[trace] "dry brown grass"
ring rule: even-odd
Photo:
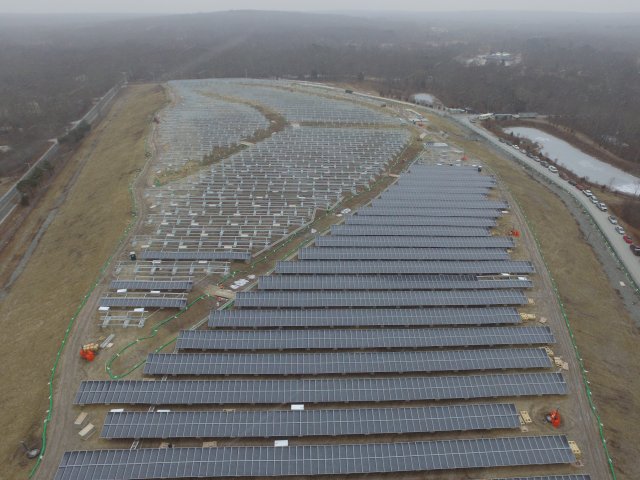
[[[3,461],[2,478],[24,478],[30,464],[25,460],[18,442],[23,439],[35,445],[39,438],[47,405],[47,384],[49,373],[69,319],[98,274],[102,264],[106,261],[131,218],[131,204],[128,187],[145,161],[145,141],[153,114],[165,101],[164,90],[157,85],[130,86],[119,98],[105,121],[86,138],[74,156],[54,183],[34,214],[41,215],[49,209],[52,201],[66,189],[70,188],[67,198],[41,240],[31,259],[0,307],[4,340],[0,353],[3,375],[3,387],[0,391],[0,423],[3,427],[3,440],[0,447],[0,454]],[[74,185],[66,185],[80,159],[89,155]]]

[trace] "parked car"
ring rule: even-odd
[[[619,234],[621,235],[625,235],[626,232],[622,226],[619,225],[615,227],[615,231]]]
[[[519,151],[520,149],[520,147],[519,146],[514,144],[515,145],[512,145],[513,148]]]
[[[555,166],[551,165],[548,167],[550,172],[554,173],[558,173],[558,169]]]
[[[606,212],[608,209],[605,203],[601,202],[597,204],[597,206],[601,211]]]
[[[623,239],[626,243],[631,244],[633,244],[633,239],[627,234],[626,233],[623,237]]]
[[[630,247],[631,251],[635,254],[633,255],[640,256],[640,245],[631,244]]]
[[[536,162],[540,162],[541,160],[538,156],[534,156],[533,159]]]
[[[592,193],[592,196],[590,198],[591,202],[595,204],[599,204],[600,203],[598,198],[594,195]]]
[[[547,168],[549,164],[547,162],[543,161],[541,161],[540,164],[542,167]]]
[[[610,215],[608,218],[609,222],[614,225],[617,225],[618,221],[617,222],[617,217]]]
[[[571,180],[568,180],[568,183],[573,186],[577,186],[577,182],[573,180],[569,179]]]
[[[587,197],[592,197],[593,195],[593,194],[590,190],[586,189],[584,189],[583,192]]]

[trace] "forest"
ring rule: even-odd
[[[233,11],[205,14],[161,16],[0,16],[0,146],[8,146],[12,149],[0,152],[0,175],[18,174],[46,145],[48,139],[64,136],[71,122],[80,118],[98,98],[125,75],[129,81],[158,82],[174,79],[220,77],[293,78],[355,83],[389,97],[408,99],[413,93],[428,92],[439,98],[446,106],[467,108],[474,111],[516,113],[530,110],[552,117],[554,122],[584,133],[610,151],[636,163],[640,161],[640,15],[612,15],[520,13],[388,14],[358,12],[340,15],[245,11]],[[470,59],[496,52],[510,52],[518,62],[480,65]]]

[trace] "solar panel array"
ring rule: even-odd
[[[496,224],[496,220],[492,218],[464,217],[454,217],[438,216],[434,217],[426,216],[393,216],[367,215],[359,214],[357,215],[348,216],[345,220],[345,225],[373,225],[412,226],[460,226],[483,227],[494,227]]]
[[[239,292],[236,297],[235,306],[242,308],[298,308],[339,307],[343,308],[358,307],[388,307],[393,306],[404,307],[427,306],[479,306],[502,305],[525,305],[528,301],[526,296],[520,290],[467,290],[435,291],[418,291],[404,290],[402,291],[254,291]]]
[[[361,349],[449,347],[554,344],[553,334],[548,326],[532,326],[516,327],[508,326],[494,327],[484,326],[482,327],[467,327],[418,329],[370,328],[318,330],[313,329],[279,330],[237,330],[181,331],[177,341],[177,349],[220,350],[286,350],[309,349]]]
[[[509,437],[393,443],[329,445],[307,445],[276,448],[261,447],[184,448],[66,452],[54,480],[79,480],[91,477],[107,480],[174,478],[292,476],[309,475],[339,475],[396,472],[451,470],[499,466],[548,465],[572,463],[576,460],[565,436],[542,436],[538,437]]]
[[[363,309],[353,308],[337,310],[329,309],[312,309],[288,310],[276,309],[244,310],[237,309],[229,310],[213,310],[210,314],[208,325],[210,328],[243,329],[316,328],[363,327],[371,326],[382,327],[425,327],[451,325],[473,325],[518,324],[522,320],[514,307],[486,307],[477,309],[437,307],[439,308],[391,308]]]
[[[413,165],[388,192],[331,230],[331,235],[317,238],[314,246],[302,250],[297,261],[278,262],[273,275],[260,278],[256,289],[237,293],[234,310],[211,312],[207,329],[180,331],[174,353],[150,353],[143,372],[156,378],[170,376],[178,379],[82,382],[74,403],[79,405],[106,404],[182,407],[177,411],[112,411],[104,422],[103,439],[236,439],[379,435],[436,435],[440,432],[462,432],[460,439],[366,444],[352,439],[347,444],[200,448],[144,449],[65,453],[56,478],[185,478],[209,476],[344,475],[348,474],[473,469],[571,463],[576,460],[565,436],[528,436],[465,438],[466,431],[520,428],[520,417],[515,405],[494,399],[568,394],[563,374],[555,370],[545,347],[556,342],[549,326],[524,325],[516,307],[530,304],[525,292],[534,285],[528,275],[535,274],[532,262],[510,260],[514,239],[493,236],[491,228],[499,221],[506,202],[485,199],[496,182],[475,169]],[[307,103],[303,108],[285,110],[293,118],[303,118],[316,107]],[[317,404],[317,409],[281,410],[287,404]],[[280,92],[266,102],[276,106]],[[210,409],[217,406],[237,406],[232,410]],[[398,402],[421,402],[400,407]],[[346,118],[338,110],[335,121]],[[222,88],[233,91],[233,81]],[[333,404],[349,404],[337,410]],[[372,408],[361,403],[382,405]]]
[[[548,368],[552,365],[545,349],[533,349],[481,349],[469,350],[381,352],[354,352],[257,354],[223,353],[155,353],[148,356],[143,372],[152,375],[301,375],[426,372],[450,372],[455,371],[525,369]]]
[[[259,290],[266,290],[462,290],[466,289],[473,290],[496,289],[531,288],[532,282],[527,278],[490,278],[484,279],[469,275],[329,275],[301,275],[293,274],[280,276],[265,276],[259,278]]]
[[[405,377],[372,377],[275,380],[229,380],[105,381],[83,381],[74,402],[79,405],[98,404],[180,405],[269,404],[417,401],[422,400],[455,400],[546,395],[563,395],[567,393],[567,385],[561,373],[517,373],[455,376]]]
[[[282,89],[286,82],[266,82],[247,83],[243,80],[220,80],[174,81],[169,83],[175,101],[160,114],[154,138],[157,154],[151,168],[158,180],[144,192],[147,206],[140,232],[132,241],[132,250],[137,251],[137,260],[124,260],[117,266],[120,279],[170,280],[177,276],[202,277],[213,274],[228,274],[231,261],[247,261],[310,222],[318,209],[324,211],[349,194],[368,186],[383,173],[388,163],[400,154],[411,137],[392,111],[380,109],[374,101],[370,107],[348,102],[343,98],[327,99],[314,89]],[[132,297],[117,306],[101,309],[103,326],[131,323],[131,309],[155,308],[147,303],[135,305]],[[279,123],[266,118],[266,114],[282,116]],[[117,288],[110,296],[122,296]]]
[[[371,206],[359,209],[358,213],[363,215],[374,216],[402,216],[447,217],[455,218],[460,217],[464,217],[473,218],[477,217],[486,218],[499,218],[502,214],[500,209],[478,209],[456,208],[430,208],[432,207],[416,208],[379,207]]]
[[[106,418],[101,436],[108,439],[175,438],[246,438],[329,436],[442,432],[501,429],[512,429],[520,427],[519,414],[514,404],[470,404],[463,405],[399,408],[365,408],[320,410],[224,411],[109,412]]]
[[[402,247],[407,248],[411,247],[418,248],[461,248],[474,249],[487,248],[502,249],[511,248],[515,245],[513,239],[505,237],[437,237],[403,236],[398,237],[377,235],[369,236],[360,235],[358,236],[325,236],[317,237],[315,245],[319,247],[346,247],[371,248],[375,247],[392,248]]]
[[[449,226],[397,226],[383,225],[377,224],[375,225],[332,225],[331,229],[331,233],[335,235],[369,235],[392,236],[423,236],[446,237],[483,237],[490,236],[489,228],[479,227]]]
[[[507,260],[501,261],[484,261],[480,260],[466,261],[428,261],[422,260],[370,261],[349,262],[326,260],[304,262],[284,261],[277,262],[275,272],[281,274],[404,274],[471,274],[484,275],[505,273],[514,274],[526,274],[535,272],[531,262]]]
[[[184,291],[190,291],[193,286],[193,281],[189,280],[115,280],[110,283],[111,290],[112,289],[143,290],[161,290],[175,291],[179,290]]]

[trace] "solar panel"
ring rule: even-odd
[[[352,349],[454,347],[477,346],[550,344],[555,342],[552,332],[548,326],[496,327],[485,326],[474,328],[461,327],[451,328],[407,329],[371,329],[287,330],[205,330],[181,331],[177,341],[177,349],[218,350],[279,350],[302,349]]]
[[[377,215],[382,216],[390,215],[399,216],[418,216],[435,217],[439,216],[450,217],[470,217],[493,218],[497,218],[502,215],[501,211],[497,209],[480,209],[458,208],[442,208],[420,207],[409,208],[379,207],[370,206],[358,209],[358,214],[373,216]]]
[[[355,248],[368,247],[395,248],[399,247],[408,248],[465,248],[469,249],[482,248],[513,248],[515,244],[513,239],[508,237],[439,237],[405,236],[398,237],[388,236],[357,236],[320,236],[315,238],[315,245],[321,247],[344,247]]]
[[[193,281],[155,280],[113,280],[110,285],[111,290],[112,289],[143,290],[183,290],[190,291],[193,285]]]
[[[259,291],[239,292],[236,297],[235,306],[239,308],[302,308],[335,307],[363,307],[367,308],[378,307],[449,306],[457,306],[524,305],[528,303],[527,297],[519,290],[469,290],[467,291],[309,291]]]
[[[534,272],[532,263],[528,261],[499,260],[495,261],[455,261],[423,260],[407,261],[403,260],[391,261],[359,261],[345,262],[337,260],[319,260],[315,261],[277,261],[275,272],[279,274],[358,274],[362,275],[371,274],[466,274],[491,275],[504,273],[515,274],[528,274]]]
[[[394,207],[398,208],[403,207],[418,207],[422,208],[426,206],[428,200],[428,206],[432,208],[453,208],[486,209],[494,209],[503,210],[509,208],[509,204],[504,201],[486,200],[477,199],[472,201],[465,200],[443,199],[443,195],[434,193],[431,197],[425,195],[418,199],[402,199],[380,198],[372,200],[371,205],[375,206]]]
[[[363,235],[386,236],[417,236],[440,237],[487,237],[491,235],[489,229],[484,227],[443,226],[400,226],[378,225],[331,225],[331,233],[334,235]]]
[[[218,251],[205,251],[201,250],[191,251],[187,250],[175,251],[155,251],[145,250],[140,253],[139,257],[143,260],[189,260],[193,261],[206,260],[234,260],[247,261],[251,259],[251,252],[232,251],[230,250]]]
[[[445,470],[512,466],[568,464],[576,462],[566,436],[513,437],[485,438],[394,443],[331,445],[305,445],[274,448],[275,447],[158,448],[65,452],[55,476],[55,480],[83,480],[89,478],[105,480],[148,480],[160,478],[247,477],[272,476],[335,475]]]
[[[551,367],[551,362],[545,350],[537,348],[488,349],[428,351],[364,352],[294,353],[150,353],[143,370],[146,375],[211,375],[220,376],[235,375],[328,375],[374,373],[445,372],[483,370],[532,369]]]
[[[463,193],[466,194],[485,194],[490,192],[493,186],[488,186],[460,185],[450,182],[445,184],[433,183],[423,188],[405,189],[397,188],[388,190],[382,193],[379,198],[412,198],[419,199],[422,197],[421,193],[430,193],[443,192],[449,194]]]
[[[520,373],[516,374],[378,378],[367,377],[353,378],[266,380],[183,380],[149,381],[136,380],[102,381],[82,381],[74,403],[78,405],[99,404],[184,405],[316,403],[364,402],[468,399],[477,398],[510,397],[540,395],[564,395],[567,391],[567,385],[561,373]]]
[[[345,225],[370,225],[383,226],[387,225],[398,226],[451,226],[474,227],[494,227],[496,223],[495,219],[491,218],[455,217],[436,216],[432,217],[424,216],[387,216],[358,214],[345,217]]]
[[[426,327],[448,325],[470,325],[519,324],[522,320],[514,307],[451,308],[439,307],[441,308],[365,309],[350,308],[339,309],[271,310],[267,309],[255,310],[211,310],[209,318],[208,327],[216,328],[288,328],[365,327],[369,326],[392,327]]]
[[[461,175],[454,175],[450,176],[444,175],[436,175],[424,176],[408,174],[401,176],[399,180],[387,190],[410,190],[417,189],[430,190],[432,186],[451,185],[457,186],[466,185],[480,187],[493,187],[497,185],[495,179],[488,177],[477,177]]]
[[[186,296],[181,298],[171,297],[159,297],[147,296],[145,297],[102,297],[100,300],[100,307],[107,307],[138,308],[177,308],[181,309],[185,308],[187,304],[187,300]]]
[[[512,277],[483,279],[468,275],[327,275],[292,275],[276,275],[259,277],[259,290],[458,290],[469,289],[473,290],[494,289],[531,288],[533,283],[525,277],[517,278]]]
[[[406,199],[387,197],[379,197],[371,201],[375,205],[386,203],[387,201],[392,203],[397,202],[403,203],[406,202],[413,202],[418,207],[431,206],[436,201],[438,206],[446,206],[441,203],[445,200],[456,202],[460,208],[465,208],[465,204],[469,204],[478,201],[493,201],[488,198],[489,192],[468,193],[460,191],[455,192],[439,190],[441,191],[423,191],[418,198],[412,198]]]
[[[338,247],[307,247],[301,249],[298,254],[299,260],[333,260],[337,259],[344,260],[510,260],[509,254],[505,249],[491,248],[475,248],[471,249],[457,248],[410,248],[404,247],[392,248],[360,248]]]
[[[465,404],[445,406],[399,408],[366,408],[320,410],[226,411],[111,412],[107,414],[101,434],[102,438],[114,439],[171,438],[253,438],[364,435],[462,431],[501,429],[514,429],[520,427],[519,414],[514,404]]]

